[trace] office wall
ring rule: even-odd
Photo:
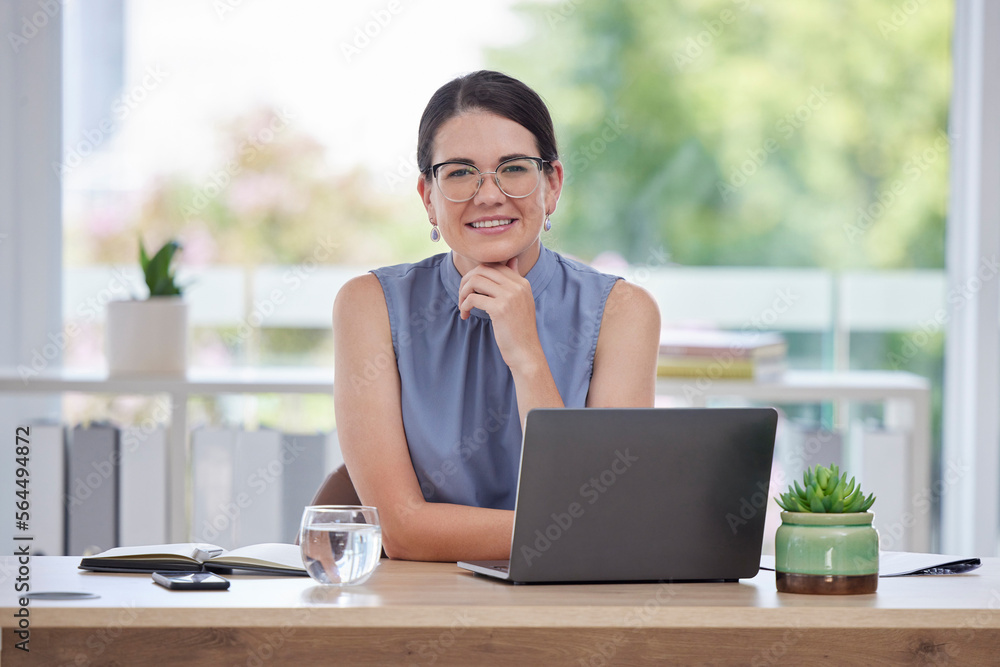
[[[61,361],[61,273],[62,267],[61,184],[51,164],[58,163],[61,150],[62,7],[60,3],[39,3],[33,0],[10,0],[0,4],[0,35],[4,35],[0,51],[0,365],[16,367],[38,355],[44,366],[57,367]],[[58,400],[30,395],[4,399],[0,405],[0,452],[0,497],[13,499],[13,447],[16,419],[23,414],[58,414]],[[9,546],[13,521],[0,521],[0,541]]]

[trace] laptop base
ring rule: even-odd
[[[460,561],[456,563],[458,567],[469,571],[476,575],[482,576],[516,585],[531,583],[544,585],[564,583],[581,584],[660,583],[674,583],[678,584],[691,583],[738,583],[739,579],[714,579],[692,580],[641,580],[633,581],[611,580],[562,582],[557,581],[545,582],[525,582],[511,580],[509,572],[509,560],[492,560],[488,561]]]

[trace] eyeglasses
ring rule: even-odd
[[[470,200],[477,194],[486,176],[493,175],[498,188],[507,196],[513,198],[523,198],[532,194],[537,188],[541,179],[542,165],[547,161],[537,157],[518,157],[503,161],[492,172],[482,172],[472,164],[461,162],[444,162],[436,164],[431,168],[432,175],[445,198],[450,201],[458,203]]]

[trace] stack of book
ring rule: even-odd
[[[661,331],[657,377],[670,378],[742,379],[758,381],[770,381],[780,378],[786,367],[787,345],[781,334],[770,332],[743,332],[708,330],[678,330]]]

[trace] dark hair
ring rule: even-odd
[[[437,90],[429,101],[421,117],[418,135],[417,159],[419,171],[429,177],[434,141],[438,130],[443,123],[462,113],[470,111],[486,111],[511,120],[523,126],[534,135],[541,158],[549,162],[559,159],[552,119],[545,104],[537,93],[521,81],[496,71],[481,70],[454,79]]]

